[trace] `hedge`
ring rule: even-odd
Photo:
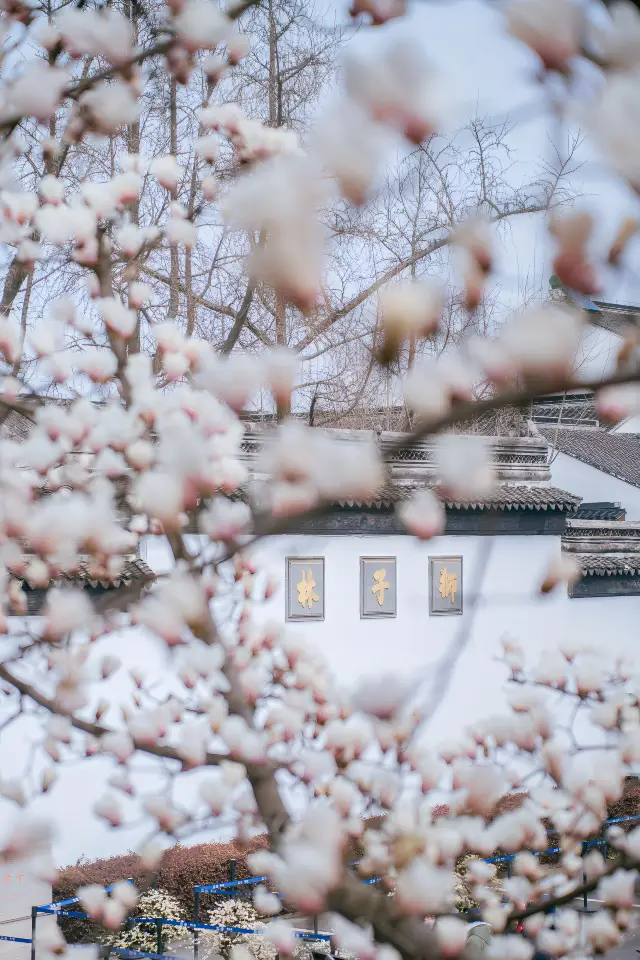
[[[235,879],[242,879],[252,875],[247,863],[248,854],[267,847],[267,838],[261,834],[243,845],[236,841],[225,843],[204,843],[192,846],[177,844],[166,851],[154,878],[154,886],[163,889],[177,898],[187,917],[191,917],[193,912],[193,887],[197,884],[224,882],[229,880],[229,861],[235,861]],[[54,886],[54,900],[73,898],[78,887],[89,882],[107,885],[121,879],[131,878],[139,885],[148,886],[148,875],[141,867],[138,855],[133,853],[88,862],[84,860],[62,869]],[[623,797],[609,807],[608,818],[638,815],[640,811],[640,780],[635,777],[626,777]],[[96,941],[93,925],[85,921],[64,921],[65,934],[71,942]],[[499,800],[490,818],[522,806],[527,794],[520,792],[506,795]],[[349,859],[359,858],[362,851],[355,841],[348,852]],[[433,819],[445,815],[449,812],[445,804],[434,808]],[[369,827],[380,827],[385,817],[380,816],[368,820]],[[201,909],[206,910],[213,905],[213,901],[203,895]],[[558,837],[552,833],[549,837],[550,845],[554,845]],[[636,825],[632,822],[624,827],[631,829]],[[552,861],[555,857],[547,857],[544,861]]]

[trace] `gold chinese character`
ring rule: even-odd
[[[389,582],[384,579],[386,575],[386,568],[382,568],[375,571],[373,575],[373,578],[375,582],[371,589],[371,591],[376,597],[378,605],[382,606],[384,602],[384,594],[385,590],[390,588]]]
[[[305,604],[311,610],[314,602],[319,601],[319,597],[314,591],[316,583],[313,578],[311,569],[308,569],[305,576],[304,568],[301,573],[301,581],[297,584],[298,600],[299,604],[304,608]]]
[[[449,573],[446,567],[443,567],[440,572],[439,592],[442,599],[449,598],[452,605],[455,601],[455,596],[457,589],[457,575],[454,573]]]

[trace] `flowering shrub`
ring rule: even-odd
[[[234,843],[205,843],[193,845],[178,844],[165,850],[155,872],[156,884],[179,902],[185,916],[192,916],[194,903],[193,896],[193,885],[205,882],[226,882],[229,878],[229,860],[234,859],[237,880],[252,876],[246,861],[247,854],[267,846],[265,837],[255,837],[242,846]],[[131,878],[137,883],[143,883],[146,875],[144,864],[139,854],[133,853],[82,863],[61,870],[55,882],[54,893],[55,899],[65,899],[72,896],[79,885],[98,883],[104,886],[118,880]],[[205,893],[200,901],[206,910],[209,900]]]
[[[185,919],[184,913],[177,899],[162,889],[151,889],[140,895],[135,909],[131,911],[131,916],[159,918],[176,921]],[[115,936],[106,939],[112,946],[127,949],[154,952],[158,952],[157,928],[152,925],[130,924],[121,929]],[[180,942],[182,938],[179,928],[163,926],[161,936],[162,952],[170,952],[169,947],[172,943]]]
[[[231,956],[231,947],[243,943],[257,960],[275,960],[276,952],[274,945],[260,935],[235,934],[224,932],[203,931],[200,936],[203,960],[208,960],[216,955],[221,955],[226,958]],[[208,911],[207,923],[228,927],[236,927],[252,929],[263,929],[266,925],[263,917],[258,914],[250,901],[236,898],[224,898],[212,910]]]

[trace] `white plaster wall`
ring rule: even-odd
[[[469,638],[432,727],[436,739],[459,732],[465,724],[500,707],[506,675],[503,666],[497,662],[504,633],[519,637],[533,660],[569,634],[586,637],[609,654],[614,648],[622,654],[635,655],[637,647],[637,619],[640,615],[640,597],[582,599],[570,600],[565,589],[540,599],[536,591],[551,557],[560,551],[560,537],[535,536],[467,537],[441,537],[424,544],[408,536],[285,537],[263,544],[258,552],[262,561],[284,580],[285,556],[323,556],[325,560],[325,621],[288,623],[288,628],[318,646],[328,661],[338,685],[350,686],[364,675],[400,674],[429,686],[437,662],[465,630]],[[360,618],[359,556],[397,556],[397,618],[376,620]],[[428,558],[440,555],[462,555],[466,612],[461,616],[430,616],[428,600]],[[265,606],[264,616],[285,621],[284,587]],[[472,602],[480,586],[480,603]]]
[[[499,710],[504,701],[505,671],[496,659],[503,633],[520,637],[532,661],[569,634],[586,637],[608,654],[616,651],[636,656],[640,597],[569,600],[564,590],[541,599],[534,595],[549,558],[560,550],[559,537],[446,537],[422,544],[407,536],[291,537],[268,540],[256,547],[257,559],[284,581],[285,556],[325,556],[326,577],[326,619],[319,623],[286,623],[283,586],[267,605],[253,607],[260,616],[273,620],[320,648],[338,685],[350,688],[360,677],[402,675],[418,682],[427,697],[436,661],[448,652],[463,626],[469,640],[457,661],[442,702],[425,735],[436,742],[458,734],[468,722]],[[131,828],[116,834],[92,815],[92,809],[118,764],[106,757],[95,757],[89,765],[63,765],[52,789],[36,800],[34,813],[52,818],[58,829],[53,853],[58,864],[73,862],[80,856],[107,856],[137,847],[148,837],[149,824],[141,820],[135,798],[119,798]],[[398,616],[391,620],[361,620],[359,613],[359,557],[365,555],[398,557]],[[461,617],[430,617],[428,611],[428,556],[462,554],[464,562],[465,614]],[[92,656],[98,658],[107,651],[119,657],[125,668],[142,668],[151,683],[157,675],[167,687],[166,648],[141,629],[112,634],[96,644]],[[0,750],[0,766],[5,777],[24,775],[24,744],[42,735],[36,722],[20,727],[20,738],[3,734]],[[121,669],[95,695],[105,695],[113,704],[104,721],[118,725],[119,705],[129,698],[133,686]],[[151,538],[144,543],[146,560],[157,573],[172,568],[171,554],[162,538]],[[199,773],[195,771],[180,780],[176,800],[188,807],[197,793]],[[161,793],[165,786],[164,778],[145,765],[141,785],[145,794]],[[472,623],[470,614],[474,580],[480,567],[485,568],[482,599]],[[192,837],[191,841],[220,839],[221,831],[212,828]],[[0,828],[14,815],[7,800],[0,803]],[[28,960],[26,954],[5,951],[0,960]],[[197,538],[189,538],[191,549],[197,548]],[[49,895],[34,898],[43,904]],[[22,915],[30,913],[30,901]]]
[[[640,488],[636,487],[565,454],[560,453],[555,455],[550,467],[552,484],[559,488],[580,496],[586,502],[610,501],[620,503],[627,511],[626,520],[640,520]]]
[[[574,364],[574,374],[577,380],[589,380],[610,375],[615,369],[617,354],[623,338],[611,332],[598,327],[587,325]]]
[[[326,660],[338,686],[349,688],[362,677],[396,674],[422,682],[427,692],[437,663],[464,632],[468,639],[431,729],[436,739],[457,733],[468,723],[501,707],[506,671],[496,659],[501,652],[501,638],[506,634],[520,638],[533,661],[568,635],[586,638],[605,652],[635,657],[637,652],[637,624],[640,620],[640,597],[569,599],[565,588],[542,598],[536,592],[551,558],[560,552],[560,537],[527,535],[488,537],[460,536],[442,537],[423,543],[409,536],[294,536],[268,539],[253,548],[259,567],[277,575],[281,585],[269,602],[254,608],[258,617],[285,624],[285,560],[287,556],[325,557],[325,620],[287,623],[287,630],[316,645]],[[384,619],[360,619],[360,556],[397,557],[397,617]],[[465,598],[463,616],[429,616],[428,593],[429,556],[462,556]],[[169,552],[161,539],[152,537],[146,544],[146,560],[157,572],[171,567]],[[616,499],[610,492],[592,499]],[[479,585],[481,599],[474,604]],[[640,490],[638,494],[638,513],[640,517]]]
[[[640,433],[640,415],[635,415],[630,417],[614,427],[612,431],[614,433]]]

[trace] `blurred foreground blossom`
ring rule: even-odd
[[[425,489],[415,494],[409,499],[401,503],[397,509],[398,515],[409,531],[420,539],[429,539],[444,532],[446,518],[444,508],[433,492]]]
[[[484,499],[491,493],[496,479],[492,463],[490,447],[485,438],[478,436],[458,436],[449,434],[437,439],[436,458],[439,480],[447,494],[452,497],[467,500],[475,498]]]

